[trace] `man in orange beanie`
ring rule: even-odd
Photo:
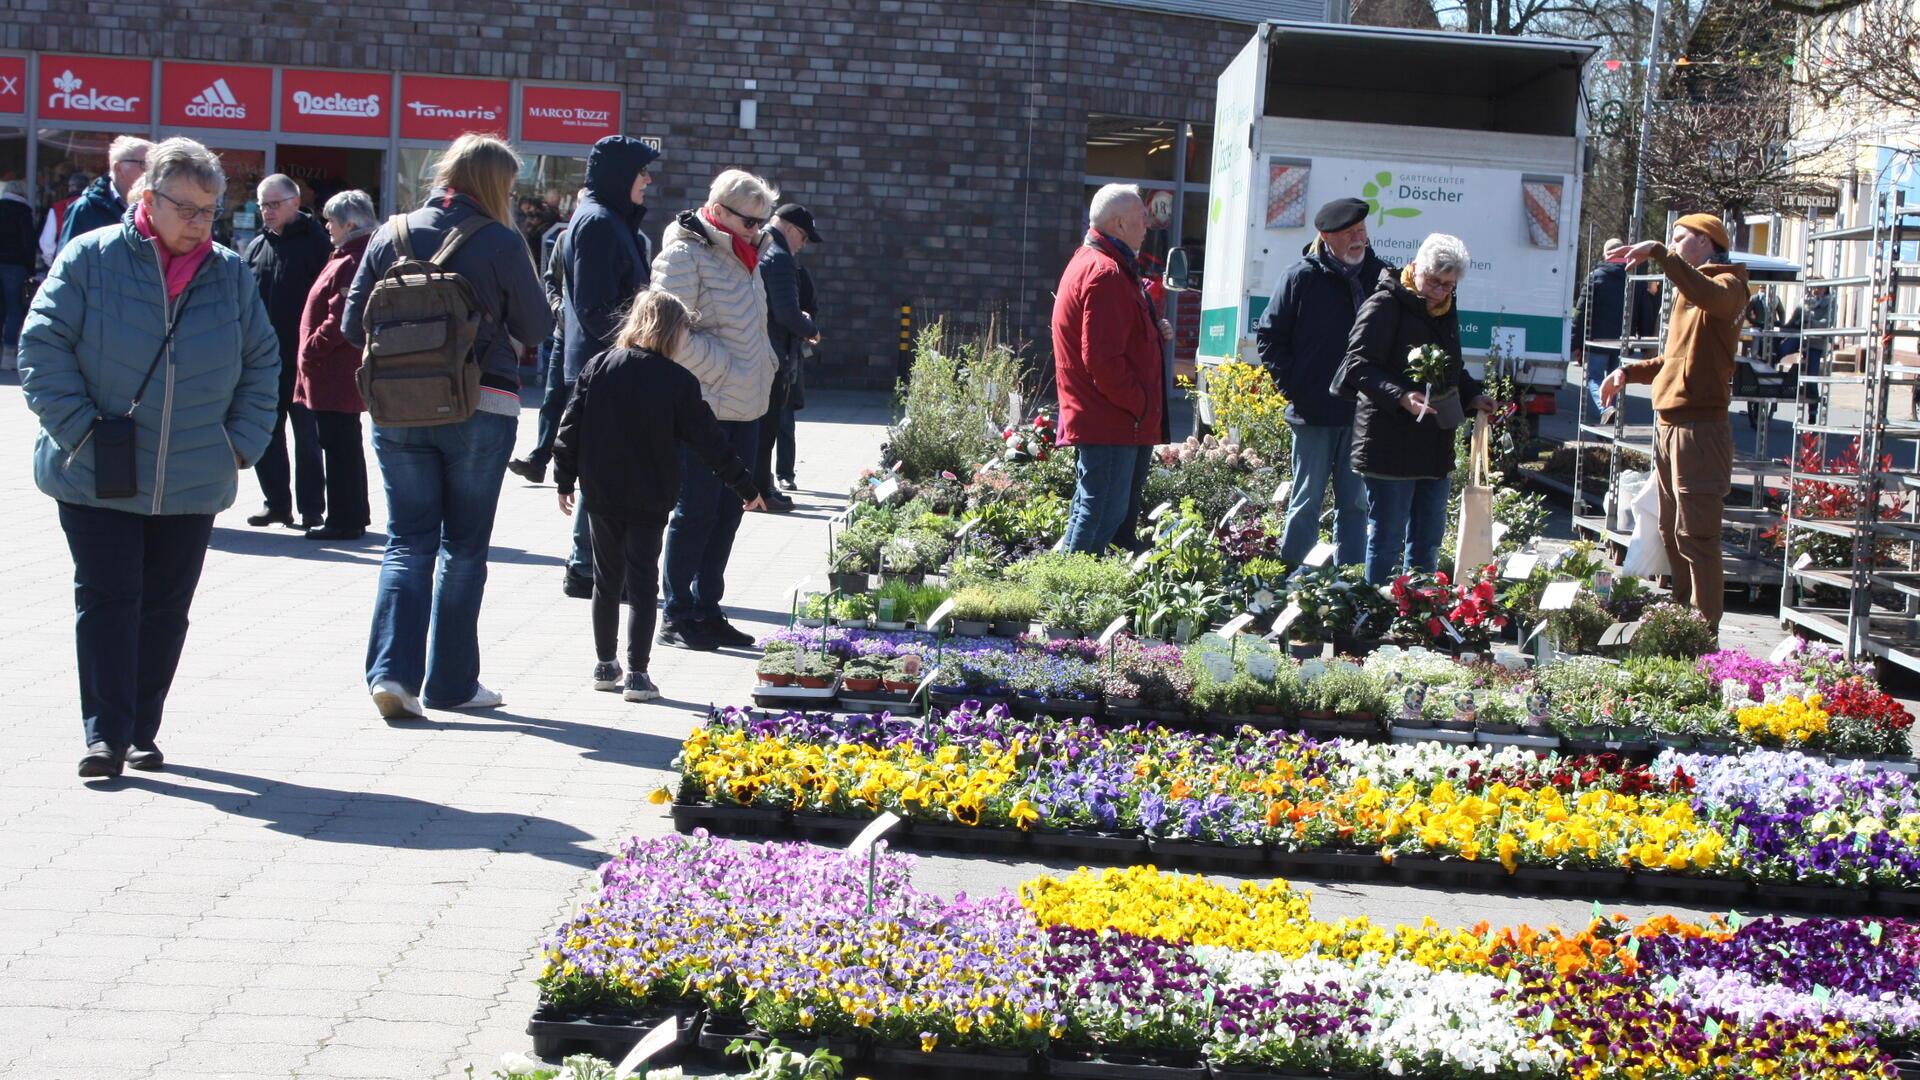
[[[1733,453],[1729,408],[1740,320],[1750,297],[1745,268],[1730,261],[1728,230],[1717,216],[1692,213],[1677,220],[1669,243],[1648,241],[1607,251],[1607,259],[1623,259],[1630,270],[1651,258],[1677,289],[1664,348],[1658,357],[1617,368],[1600,386],[1603,405],[1612,403],[1626,383],[1651,384],[1656,421],[1654,454],[1661,520],[1660,532],[1670,561],[1674,599],[1690,604],[1717,629],[1725,605],[1720,534],[1724,500],[1730,489]]]

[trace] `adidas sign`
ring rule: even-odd
[[[224,78],[218,78],[210,86],[194,97],[184,108],[185,114],[194,118],[244,120],[247,116],[247,108],[238,102]]]

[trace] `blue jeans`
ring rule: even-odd
[[[1366,487],[1351,465],[1351,426],[1292,425],[1292,484],[1279,558],[1290,565],[1298,566],[1318,540],[1320,513],[1326,487],[1332,484],[1335,504],[1335,535],[1338,565],[1359,565],[1365,558],[1368,502]]]
[[[477,624],[487,576],[487,558],[500,490],[517,428],[514,418],[481,411],[462,423],[418,428],[374,428],[373,443],[388,500],[388,538],[378,583],[367,657],[367,682],[392,679],[433,707],[455,707],[468,701],[478,692],[480,663]]]
[[[1367,582],[1377,585],[1389,584],[1400,570],[1403,558],[1408,571],[1434,571],[1445,530],[1450,490],[1450,479],[1383,479],[1367,477],[1365,483],[1368,495],[1368,531],[1365,562]]]
[[[543,399],[539,409],[535,444],[525,459],[543,469],[549,464],[558,427],[571,396],[572,383],[565,378],[563,350],[552,348],[553,343],[551,338],[542,351],[547,357]]]
[[[591,579],[595,573],[587,502],[589,497],[583,485],[576,485],[577,501],[572,523],[572,545],[567,561],[568,572],[580,578]]]
[[[1077,481],[1065,537],[1065,550],[1099,554],[1115,544],[1131,548],[1135,541],[1134,530],[1140,514],[1142,494],[1152,459],[1152,446],[1115,445],[1081,445],[1076,447]]]
[[[29,268],[13,265],[0,265],[0,346],[17,349],[26,311],[25,284],[29,276]]]
[[[666,535],[663,616],[666,624],[720,617],[725,588],[725,572],[744,509],[739,499],[690,448],[681,447],[681,492]],[[719,422],[734,455],[744,462],[755,461],[760,420]]]
[[[1604,409],[1600,399],[1600,387],[1605,378],[1619,365],[1619,355],[1618,350],[1587,348],[1585,352],[1586,382],[1585,390],[1588,396],[1592,414],[1596,419]]]

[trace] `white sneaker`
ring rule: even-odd
[[[370,688],[372,699],[381,716],[388,720],[424,719],[424,712],[417,696],[407,691],[394,680],[386,679],[374,683]]]
[[[497,691],[489,689],[483,685],[478,685],[475,695],[469,701],[451,708],[460,710],[473,709],[488,709],[498,707],[504,703],[504,696]]]

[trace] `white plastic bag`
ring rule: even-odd
[[[1639,491],[1642,484],[1651,481],[1655,475],[1650,471],[1624,470],[1619,475],[1617,485],[1610,494],[1611,517],[1610,528],[1617,532],[1631,532],[1634,527],[1634,516],[1633,495]]]
[[[1659,532],[1660,508],[1656,477],[1650,475],[1633,494],[1630,505],[1633,515],[1633,524],[1627,551],[1621,566],[1621,574],[1639,578],[1655,578],[1668,573],[1670,568],[1664,544]]]

